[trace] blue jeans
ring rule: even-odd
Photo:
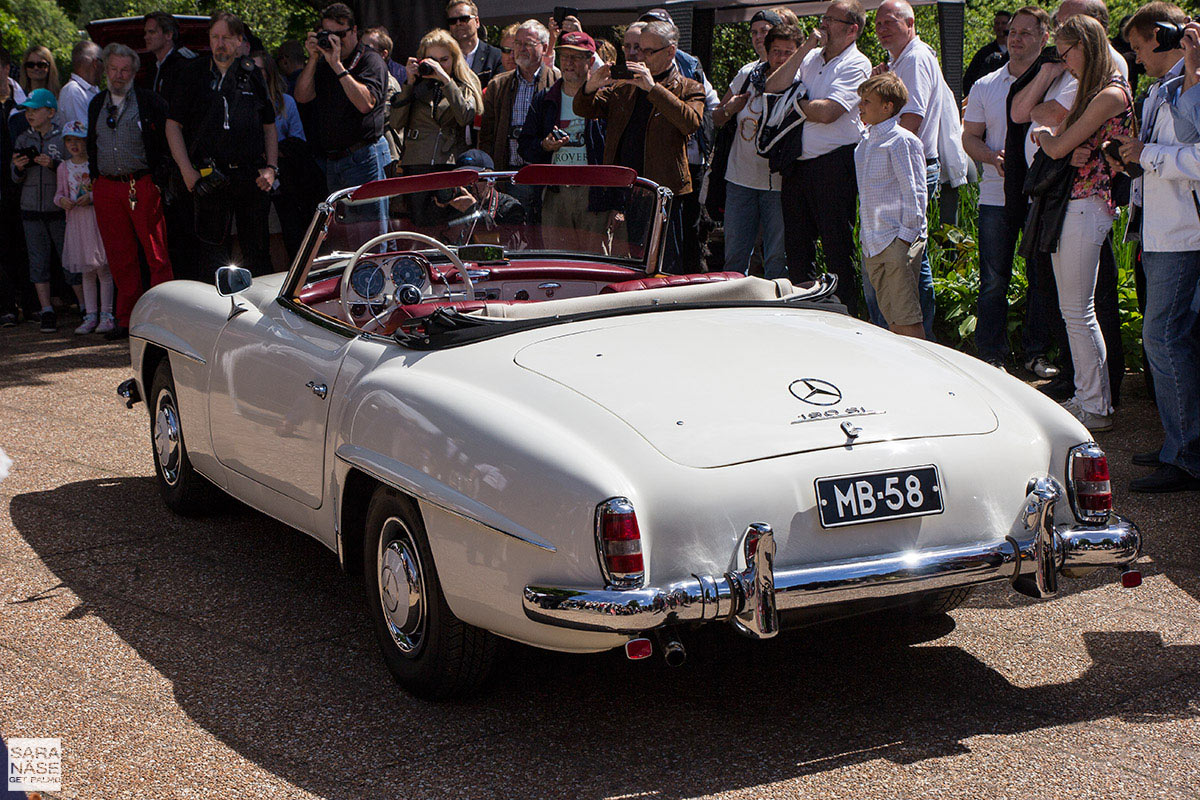
[[[1159,458],[1163,463],[1175,465],[1196,477],[1200,477],[1200,251],[1181,252],[1143,252],[1143,264],[1146,275],[1146,306],[1143,322],[1143,341],[1154,382],[1156,400],[1165,436]]]
[[[757,190],[727,181],[726,195],[725,236],[725,270],[746,274],[761,225],[763,243],[764,278],[771,279],[787,277],[781,191]]]
[[[919,298],[922,311],[924,333],[927,340],[934,341],[933,328],[935,313],[935,303],[934,286],[929,258],[929,248],[926,246],[922,259],[918,285]],[[864,298],[866,302],[871,322],[881,327],[888,328],[887,323],[879,309],[874,290],[864,272],[863,279]],[[926,177],[928,199],[932,200],[938,194],[940,174],[940,163],[927,164]]]
[[[1011,283],[1014,253],[1018,231],[1015,225],[1010,224],[1009,216],[1004,206],[979,205],[978,231],[980,266],[980,284],[975,341],[980,358],[988,362],[1003,361],[1009,353],[1007,328],[1008,306],[1007,292]]]
[[[327,188],[330,193],[342,189],[356,186],[385,177],[385,168],[390,160],[390,152],[385,139],[381,136],[377,142],[354,151],[341,159],[328,159],[325,164]],[[347,220],[358,221],[378,221],[386,226],[387,214],[387,203],[382,201],[352,208],[347,211]]]

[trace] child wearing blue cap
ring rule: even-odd
[[[72,120],[63,130],[63,139],[70,158],[58,165],[55,203],[66,211],[66,231],[62,254],[62,266],[67,272],[81,275],[83,296],[83,322],[73,333],[80,335],[96,332],[105,333],[114,330],[113,302],[114,286],[92,203],[92,190],[86,146],[87,124],[81,120]]]
[[[42,332],[51,333],[57,331],[57,318],[51,304],[50,273],[52,264],[61,253],[65,234],[65,221],[63,213],[54,200],[57,189],[57,166],[63,160],[65,152],[60,128],[53,122],[57,104],[54,94],[46,88],[34,89],[22,104],[30,128],[15,138],[11,170],[13,179],[21,188],[20,206],[29,259],[30,280],[34,285],[41,308],[40,325]],[[67,282],[75,292],[82,308],[83,302],[80,274],[64,271]]]

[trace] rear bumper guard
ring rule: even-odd
[[[778,612],[858,600],[879,599],[1008,579],[1016,591],[1039,599],[1056,595],[1060,573],[1100,567],[1127,568],[1141,553],[1141,537],[1137,525],[1114,514],[1105,525],[1053,525],[1054,511],[1064,492],[1051,480],[1043,477],[1032,484],[1019,521],[1020,533],[997,542],[905,552],[819,564],[778,571],[774,569],[775,545],[771,526],[757,522],[747,528],[738,563],[745,566],[720,576],[697,575],[664,586],[635,589],[577,589],[528,585],[524,590],[523,604],[526,615],[534,621],[570,629],[637,634],[668,624],[727,620],[743,633],[754,638],[769,638],[779,632]]]

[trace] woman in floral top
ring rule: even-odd
[[[1052,158],[1071,157],[1071,164],[1078,169],[1067,206],[1057,250],[1051,255],[1061,311],[1065,323],[1075,372],[1075,395],[1063,405],[1091,430],[1111,429],[1113,412],[1105,346],[1095,312],[1095,293],[1101,248],[1110,231],[1116,211],[1111,189],[1112,173],[1099,148],[1116,133],[1134,135],[1130,92],[1111,55],[1105,29],[1094,19],[1080,14],[1067,20],[1057,32],[1055,46],[1078,86],[1072,107],[1056,134],[1043,127],[1033,134],[1039,146]]]

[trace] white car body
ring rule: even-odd
[[[1017,379],[962,353],[884,330],[831,311],[773,303],[693,305],[563,319],[444,348],[411,348],[391,338],[315,320],[281,294],[290,278],[281,273],[260,279],[232,300],[197,282],[174,281],[150,290],[137,304],[129,333],[136,398],[148,398],[156,363],[169,360],[187,453],[195,470],[222,491],[320,540],[354,570],[362,556],[364,505],[373,487],[384,485],[416,501],[447,605],[460,621],[509,639],[561,651],[596,652],[622,646],[654,629],[721,619],[760,639],[771,636],[794,609],[817,613],[860,601],[895,601],[1004,578],[1026,593],[1051,597],[1060,571],[1105,566],[1127,568],[1141,549],[1137,528],[1113,514],[1081,523],[1072,505],[1071,449],[1094,446],[1087,430],[1060,407]],[[943,512],[833,527],[821,523],[815,480],[935,465]],[[608,583],[597,545],[597,507],[612,498],[624,498],[635,508],[645,575],[629,588]]]

